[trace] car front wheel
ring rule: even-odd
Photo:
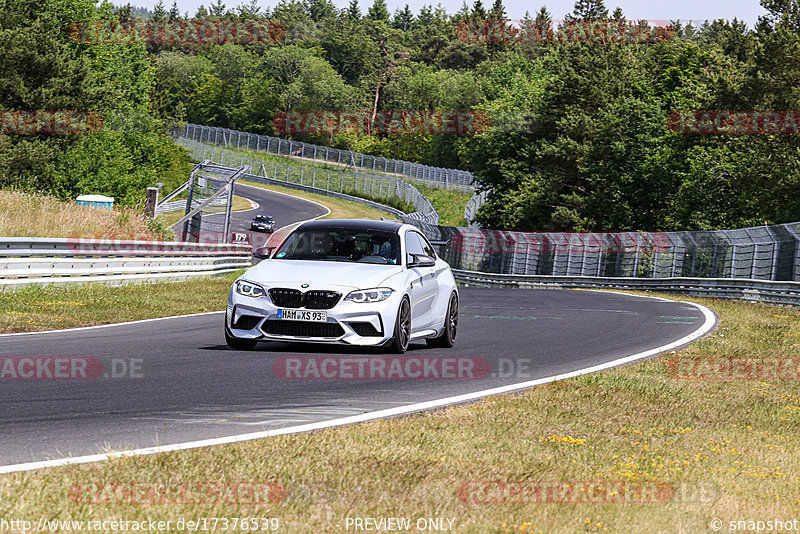
[[[444,328],[441,334],[437,338],[426,339],[427,346],[438,348],[449,348],[453,347],[457,333],[458,315],[458,296],[454,291],[451,295],[446,315]]]
[[[236,350],[250,350],[254,349],[257,344],[257,340],[237,338],[231,335],[228,328],[226,323],[225,328],[225,337],[226,343],[229,348]]]
[[[394,330],[394,338],[393,342],[389,347],[389,351],[393,353],[400,354],[405,353],[409,344],[411,328],[411,313],[410,304],[408,298],[404,297],[401,302],[399,307]]]

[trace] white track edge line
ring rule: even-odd
[[[223,313],[226,311],[225,310],[205,312],[181,315],[158,317],[131,321],[105,324],[71,328],[52,330],[25,332],[21,332],[0,334],[0,338],[6,337],[61,333],[67,333],[75,331],[80,331],[118,326],[132,325],[144,323],[172,319],[186,318]]]
[[[28,471],[44,468],[98,462],[118,458],[123,458],[235,443],[288,434],[306,432],[417,412],[430,409],[440,408],[493,395],[512,392],[607,369],[650,357],[672,349],[681,347],[701,337],[713,329],[717,321],[714,312],[702,305],[683,301],[679,301],[696,307],[703,313],[705,320],[701,327],[686,336],[666,345],[575,371],[528,381],[455,396],[330,420],[266,431],[175,444],[84,456],[18,464],[4,466],[0,466],[0,474]]]

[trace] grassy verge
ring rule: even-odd
[[[95,238],[129,236],[133,238],[146,240],[161,239],[171,236],[171,232],[157,223],[153,223],[144,219],[139,212],[131,208],[116,208],[112,211],[77,205],[73,202],[61,201],[53,197],[7,190],[0,190],[0,237],[56,237],[61,238],[81,236]]]
[[[225,308],[228,291],[238,272],[216,277],[205,277],[183,282],[167,282],[113,286],[103,284],[27,286],[21,288],[0,290],[0,333],[35,331],[95,325],[159,317],[221,310]]]
[[[227,149],[235,153],[265,161],[265,170],[270,177],[304,185],[326,188],[390,205],[407,213],[415,211],[413,206],[390,194],[391,185],[395,176],[377,172],[363,171],[369,174],[374,174],[382,178],[374,182],[371,178],[365,179],[361,173],[356,173],[345,169],[340,165],[315,162],[301,158],[294,158],[241,149]],[[413,184],[429,199],[446,225],[466,226],[463,214],[466,203],[470,199],[471,193],[436,188],[421,180],[402,180]]]
[[[279,517],[281,532],[344,532],[347,517],[453,518],[452,532],[708,532],[712,518],[728,521],[797,518],[800,511],[800,388],[797,381],[761,380],[694,380],[675,377],[666,372],[666,361],[682,356],[711,358],[719,355],[797,357],[800,332],[800,311],[758,305],[693,299],[713,307],[721,316],[721,330],[679,353],[634,365],[543,386],[519,394],[493,397],[476,403],[403,418],[225,446],[3,476],[0,480],[0,517],[78,519],[150,518],[163,520],[198,517]],[[621,482],[635,489],[641,482],[670,484],[681,489],[671,500],[630,504],[570,502],[533,503],[495,492],[497,503],[465,502],[458,490],[467,481],[528,481],[535,484],[587,481]],[[108,503],[80,504],[69,492],[76,484],[198,482],[280,482],[286,489],[285,501],[234,505],[224,497],[209,497],[201,504],[133,503],[117,496]]]
[[[453,190],[441,189],[421,184],[416,184],[417,188],[425,197],[429,199],[439,214],[440,220],[440,225],[445,226],[467,227],[467,222],[464,216],[464,210],[467,203],[471,197],[471,193]]]
[[[331,212],[326,218],[380,219],[382,218],[391,219],[392,217],[387,213],[367,206],[359,203],[337,198],[307,192],[286,187],[271,185],[245,180],[240,180],[239,183],[253,186],[272,191],[286,193],[301,198],[317,202],[327,207]]]
[[[326,162],[314,159],[310,157],[280,155],[261,151],[222,147],[235,153],[272,163],[297,165],[301,165],[305,167],[311,167],[322,170],[328,170],[338,172],[348,167],[347,163]],[[389,175],[381,170],[376,169],[374,174]],[[373,172],[366,170],[364,172]]]

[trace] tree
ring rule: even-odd
[[[306,10],[310,17],[315,22],[319,22],[322,20],[329,18],[334,18],[336,15],[336,8],[330,0],[304,0]]]
[[[357,85],[361,78],[370,74],[377,70],[380,60],[379,48],[367,32],[367,25],[362,21],[355,21],[346,16],[338,19],[326,28],[323,34],[321,43],[326,58],[337,72],[350,84]]]
[[[218,18],[223,17],[226,12],[226,6],[223,0],[215,0],[215,2],[210,5],[210,12],[211,16]]]
[[[552,24],[552,16],[545,6],[543,5],[537,13],[535,20],[536,24],[545,27],[550,27]]]
[[[624,21],[625,19],[624,13],[622,9],[620,7],[616,7],[611,16],[611,19],[615,21]]]
[[[258,4],[258,0],[250,0],[247,3],[239,5],[236,9],[240,18],[243,20],[252,20],[257,19],[261,17],[261,8]]]
[[[209,13],[205,6],[201,4],[198,8],[194,18],[198,20],[204,20],[208,17]]]
[[[153,13],[150,20],[157,21],[163,21],[167,19],[168,14],[165,7],[163,0],[159,0],[154,7]]]
[[[497,38],[491,39],[487,47],[491,57],[495,57],[499,53],[509,49],[510,44],[506,40],[505,35],[517,30],[511,27],[505,22],[506,18],[506,14],[505,9],[501,0],[494,0],[493,5],[488,15],[492,21],[499,21],[491,23],[503,28],[497,32]]]
[[[572,14],[567,16],[567,20],[604,20],[608,18],[608,11],[604,4],[603,0],[576,0]]]
[[[387,5],[385,0],[374,0],[372,5],[368,11],[367,18],[376,21],[380,21],[389,22],[389,13]]]
[[[127,21],[133,19],[133,10],[132,5],[129,3],[124,6],[116,7],[113,12],[117,17],[121,21]]]
[[[103,110],[104,122],[102,129],[90,135],[0,135],[0,186],[42,191],[64,198],[71,198],[90,189],[99,193],[114,191],[122,205],[132,205],[142,198],[144,188],[160,181],[176,186],[185,172],[186,156],[172,141],[156,132],[156,124],[150,113],[151,69],[144,44],[99,43],[91,46],[76,46],[64,30],[74,22],[109,19],[112,15],[112,6],[108,3],[95,7],[92,0],[17,0],[0,3],[0,19],[3,23],[0,65],[0,110]]]
[[[487,16],[486,12],[481,0],[475,0],[473,6],[471,15],[473,20],[485,20]]]
[[[493,5],[489,13],[489,18],[493,20],[506,20],[506,12],[502,0],[494,0]]]
[[[783,26],[796,32],[800,30],[800,0],[761,0],[761,6],[768,11],[768,15],[765,19],[774,26]]]
[[[360,20],[362,16],[359,5],[358,0],[350,0],[346,13],[349,18],[356,21]]]
[[[410,9],[410,5],[406,4],[403,10],[396,10],[392,19],[392,27],[404,31],[404,32],[409,30],[414,20],[414,16]]]
[[[177,0],[173,0],[173,3],[169,11],[168,16],[168,21],[175,21],[180,20],[181,16],[177,2]]]

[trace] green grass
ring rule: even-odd
[[[288,156],[247,149],[227,148],[233,152],[239,154],[249,157],[255,158],[274,163],[297,165],[338,172],[347,167],[347,163],[326,162],[312,159],[308,157]],[[371,170],[363,170],[372,174],[383,174],[390,175],[390,173],[385,173],[378,169],[374,172]]]
[[[228,292],[233,280],[241,273],[237,272],[216,277],[203,277],[183,282],[165,282],[114,286],[102,284],[34,285],[0,290],[0,333],[35,331],[95,325],[167,316],[224,310]]]
[[[691,299],[713,307],[721,317],[721,330],[675,355],[539,387],[518,394],[497,396],[475,403],[410,416],[299,435],[282,436],[245,443],[0,476],[0,517],[79,519],[214,517],[279,517],[282,533],[344,532],[346,517],[446,517],[455,519],[455,532],[477,533],[530,532],[708,532],[712,517],[727,522],[739,519],[797,519],[800,508],[800,386],[796,381],[722,380],[695,380],[672,377],[666,370],[666,360],[684,355],[706,358],[722,355],[797,357],[800,344],[800,311],[743,303]],[[457,491],[464,482],[477,480],[547,482],[612,481],[635,484],[646,480],[685,488],[671,501],[645,504],[523,503],[504,501],[488,504],[462,501]],[[263,482],[277,481],[286,488],[286,499],[279,503],[231,504],[219,499],[201,504],[80,504],[71,499],[69,491],[75,484],[126,482],[144,483]],[[692,498],[686,488],[699,487],[703,490]]]
[[[439,225],[446,226],[467,227],[467,222],[464,216],[464,210],[468,201],[471,197],[472,193],[455,190],[450,190],[437,188],[422,184],[416,183],[416,187],[425,197],[429,199],[439,214],[440,220]]]
[[[234,153],[247,157],[266,161],[265,170],[269,177],[298,184],[323,188],[383,203],[409,213],[417,211],[412,205],[391,194],[391,188],[396,177],[390,174],[366,172],[378,178],[366,177],[360,172],[356,173],[351,170],[346,170],[340,165],[320,163],[305,159],[285,156],[279,156],[250,150],[236,149],[227,149]],[[464,207],[471,196],[471,192],[465,192],[435,188],[425,181],[405,179],[404,182],[413,184],[425,196],[429,199],[440,216],[440,224],[455,226],[466,226],[464,215]],[[238,163],[237,159],[228,162],[233,165]],[[258,173],[259,169],[255,168],[251,172]]]

